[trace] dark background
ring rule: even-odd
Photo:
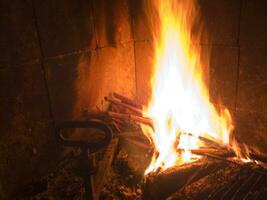
[[[153,53],[150,33],[143,5],[145,0],[4,0],[0,0],[0,199],[8,198],[24,185],[37,179],[52,169],[56,164],[61,154],[62,150],[55,141],[53,135],[55,121],[79,117],[81,110],[85,108],[93,109],[102,107],[102,97],[112,91],[116,91],[145,103],[148,97],[150,68]],[[261,150],[267,152],[267,42],[267,0],[199,0],[202,14],[210,39],[195,41],[195,45],[211,49],[211,57],[209,69],[209,86],[211,98],[217,104],[220,96],[223,105],[229,108],[233,116],[235,124],[235,133],[245,142],[257,147]]]

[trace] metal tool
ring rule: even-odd
[[[94,194],[94,190],[92,180],[93,182],[93,175],[95,171],[94,168],[94,161],[88,157],[89,153],[95,152],[100,150],[106,148],[111,141],[112,137],[112,132],[108,125],[104,122],[100,120],[96,119],[89,119],[85,121],[66,121],[58,124],[56,128],[55,135],[58,142],[65,146],[72,147],[79,147],[82,151],[81,155],[82,159],[82,166],[81,171],[84,183],[86,199],[89,200],[94,200],[97,198]],[[74,128],[92,128],[100,130],[104,133],[104,138],[98,141],[82,140],[74,140],[66,138],[63,134],[63,130],[70,129]]]

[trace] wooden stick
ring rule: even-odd
[[[193,154],[200,155],[211,155],[218,156],[223,158],[232,157],[236,155],[234,153],[230,151],[225,151],[223,148],[222,150],[209,148],[201,148],[199,149],[191,150],[192,155]]]
[[[116,118],[112,118],[112,120],[116,122],[117,124],[122,125],[123,125],[123,121],[120,119]]]
[[[232,148],[230,147],[232,146],[222,144],[213,140],[206,138],[202,136],[197,137],[202,141],[208,144],[210,144],[215,147],[219,147],[218,150],[225,151],[229,156],[229,157],[233,156],[232,157],[236,156],[236,154]],[[267,163],[267,155],[265,154],[258,153],[253,151],[249,151],[249,158],[251,158],[253,160],[259,161],[265,163]],[[240,144],[242,144],[241,142]]]
[[[265,163],[267,163],[267,155],[254,152],[250,152],[249,155],[250,158],[255,160],[258,161]]]
[[[121,132],[121,130],[118,124],[114,121],[110,124],[112,124],[118,132]]]
[[[105,100],[116,105],[132,111],[141,116],[142,116],[142,110],[138,108],[134,107],[124,103],[117,100],[106,97],[104,97]]]
[[[112,112],[108,112],[108,114],[110,117],[119,119],[124,120],[130,120],[145,124],[146,125],[148,125],[152,127],[153,125],[153,123],[151,119],[139,116],[137,116],[130,114],[120,113]]]
[[[203,142],[209,146],[211,145],[215,147],[216,148],[223,149],[227,149],[230,148],[226,145],[219,142],[215,141],[216,140],[214,137],[214,140],[207,138],[203,136],[195,136],[194,134],[190,133],[187,134],[190,136],[199,138],[202,142]]]
[[[129,98],[115,92],[113,92],[113,96],[118,99],[122,101],[122,102],[130,105],[137,108],[141,109],[142,107],[143,106],[139,104],[133,100]]]

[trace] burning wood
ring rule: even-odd
[[[199,140],[200,140],[208,146],[213,146],[215,148],[225,149],[229,149],[229,146],[223,144],[219,142],[217,142],[215,138],[211,139],[205,137],[200,135],[201,136],[197,136]],[[192,137],[197,137],[191,133],[188,133],[188,135]]]
[[[256,152],[251,151],[249,154],[249,157],[254,160],[262,162],[266,164],[267,164],[267,155],[262,153]]]
[[[150,126],[154,131],[153,123],[152,119],[142,116],[142,111],[138,108],[143,107],[129,98],[124,96],[117,93],[113,93],[113,96],[119,100],[112,99],[105,96],[105,100],[115,105],[127,110],[120,110],[116,109],[118,112],[108,111],[107,115],[111,117],[114,122],[116,123],[115,127],[120,133],[120,126],[124,123],[122,122],[130,121]],[[216,141],[216,139],[211,137],[209,138],[199,135],[197,137],[205,146],[197,149],[192,149],[191,152],[193,154],[213,158],[219,160],[230,162],[235,162],[232,160],[227,160],[227,158],[235,157],[236,155],[233,149],[228,145]],[[133,136],[140,136],[145,134],[139,131],[137,132],[128,134],[122,133],[118,134],[119,137],[126,138],[131,142],[142,148],[146,148],[149,149],[153,148],[153,144],[146,144],[136,140]],[[251,151],[249,155],[251,159],[257,160],[263,162],[267,162],[267,156],[262,154],[256,153]],[[193,133],[187,133],[188,136],[192,137],[196,137]],[[177,152],[183,152],[183,149],[177,149]],[[132,112],[138,113],[138,115],[133,114]],[[131,139],[127,138],[127,137],[131,136]],[[131,112],[127,112],[128,109]]]
[[[235,156],[235,154],[234,153],[230,151],[226,151],[223,149],[221,150],[213,148],[199,148],[201,149],[197,149],[191,150],[192,154],[196,154],[197,155],[211,157],[211,156],[215,156],[223,158],[226,158]]]
[[[191,183],[205,176],[218,167],[224,165],[219,162],[211,162],[207,160],[201,160],[194,163],[190,163],[183,165],[170,168],[161,173],[151,174],[145,177],[144,184],[144,199],[148,199],[157,200],[164,199],[176,191],[180,189],[190,181]]]
[[[131,151],[137,153],[139,157],[133,157],[139,166],[141,158],[143,158],[141,174],[135,175],[143,178],[142,186],[143,191],[139,190],[138,197],[143,192],[143,199],[174,199],[178,196],[182,196],[187,189],[201,183],[207,192],[214,193],[215,200],[220,194],[220,187],[225,187],[224,184],[219,183],[214,192],[210,187],[205,187],[205,183],[209,183],[208,177],[212,177],[211,174],[223,171],[225,167],[236,168],[240,171],[248,171],[250,174],[247,173],[238,183],[246,182],[247,187],[235,187],[235,192],[243,195],[244,188],[253,191],[250,187],[255,175],[256,179],[267,176],[266,172],[258,167],[252,166],[253,163],[247,163],[237,158],[235,153],[231,147],[222,143],[214,138],[203,135],[195,135],[191,133],[183,133],[189,137],[196,138],[200,141],[202,146],[199,146],[195,149],[189,149],[191,158],[195,155],[195,161],[190,160],[190,162],[182,164],[177,162],[172,166],[164,168],[164,161],[161,163],[163,168],[160,167],[145,175],[143,174],[150,161],[150,156],[154,153],[156,160],[160,154],[153,141],[149,140],[139,127],[136,129],[124,131],[123,126],[128,123],[132,122],[139,125],[153,127],[153,131],[155,131],[152,118],[145,117],[142,115],[137,115],[132,109],[128,109],[128,106],[134,107],[133,104],[129,105],[129,101],[124,101],[123,106],[112,99],[109,101],[112,105],[111,110],[103,113],[87,113],[86,117],[105,120],[108,124],[114,128],[114,138],[118,137],[123,145],[127,147],[129,152]],[[104,183],[102,177],[108,174],[107,167],[112,161],[112,157],[106,157],[107,165],[102,161],[95,178],[95,195],[99,196],[100,191]],[[178,143],[181,143],[180,138],[176,136],[175,149],[177,157],[182,160],[181,155],[188,149],[178,147]],[[251,159],[255,158],[263,162],[267,162],[267,156],[251,151],[249,155]],[[131,195],[127,188],[126,185],[124,195]],[[233,177],[228,178],[227,172],[223,175],[231,182]],[[222,194],[231,197],[232,193],[225,192]],[[188,195],[196,195],[192,191]],[[217,180],[212,180],[214,185]],[[128,163],[126,156],[126,161],[122,163]],[[119,163],[122,167],[125,164]],[[254,176],[250,179],[251,173]],[[177,135],[182,133],[178,131]],[[247,176],[249,180],[245,180]],[[117,190],[121,191],[121,187]],[[120,176],[124,179],[126,177]],[[139,181],[139,187],[141,185]],[[114,153],[115,149],[112,152]]]
[[[191,184],[188,184],[180,190],[171,195],[166,200],[183,199],[231,199],[231,197],[227,198],[223,198],[223,197],[227,192],[231,186],[235,183],[235,181],[239,179],[242,174],[243,173],[247,175],[247,174],[244,169],[241,169],[237,167],[231,166],[227,166],[225,167],[221,167],[216,171],[214,171],[206,176]],[[240,181],[243,180],[242,178]]]

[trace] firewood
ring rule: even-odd
[[[216,148],[228,150],[226,149],[229,149],[228,145],[223,144],[219,142],[218,143],[214,137],[214,139],[210,139],[206,137],[202,136],[197,136],[199,139],[200,140],[204,143],[206,144],[204,145],[212,146]],[[192,133],[188,133],[189,136],[195,137]]]
[[[251,170],[259,174],[263,175],[267,177],[267,173],[257,168],[258,167],[252,168],[250,167],[250,163],[243,162],[242,160],[237,159],[233,158],[235,155],[233,152],[229,152],[227,153],[231,153],[228,155],[230,157],[231,156],[233,157],[232,158],[228,158],[224,156],[220,155],[217,155],[203,151],[192,150],[191,152],[197,155],[207,156],[205,157],[210,158],[220,161],[227,162],[231,164],[233,164],[239,166],[243,168],[251,168]],[[232,153],[234,154],[230,155]],[[251,164],[253,164],[252,162]]]
[[[222,153],[222,152],[226,153],[224,155],[228,157],[232,157],[236,156],[236,155],[234,151],[231,147],[232,146],[222,144],[220,143],[202,136],[198,136],[199,139],[205,143],[205,145],[215,147],[217,149]],[[262,153],[257,152],[250,150],[249,149],[249,153],[248,157],[253,160],[259,161],[267,164],[267,155]],[[214,148],[213,152],[215,150]],[[192,135],[191,133],[190,135]],[[201,153],[200,151],[199,153]],[[206,153],[208,153],[207,151]],[[197,151],[196,152],[197,154]]]
[[[119,125],[122,125],[123,123],[123,121],[117,118],[113,118],[111,119]]]
[[[262,162],[266,164],[267,164],[267,155],[265,154],[254,152],[250,152],[249,155],[250,158],[254,160]]]
[[[191,150],[192,155],[193,154],[200,155],[213,155],[218,156],[223,158],[232,157],[236,155],[231,151],[226,151],[223,149],[219,150],[221,149],[207,148],[201,148],[199,149]]]
[[[242,173],[239,167],[234,166],[230,165],[225,165],[225,167],[221,167],[217,170],[211,171],[208,176],[206,176],[191,184],[187,184],[184,188],[179,191],[176,192],[166,199],[167,200],[182,199],[213,199],[211,198],[216,195],[214,194],[216,193],[228,185],[232,185],[234,181],[236,181],[240,174]],[[221,195],[222,196],[217,196],[217,198],[213,198],[214,199],[228,199],[226,198],[220,198],[223,196]],[[223,194],[224,192],[221,193]]]
[[[110,124],[113,125],[117,132],[121,132],[121,129],[119,125],[114,121]]]
[[[212,162],[204,159],[199,161],[192,163],[185,164],[180,166],[176,166],[168,169],[162,172],[154,174],[153,173],[146,176],[144,182],[143,187],[144,195],[144,199],[158,200],[165,199],[171,194],[177,191],[183,187],[189,180],[192,182],[196,181],[205,176],[213,169],[223,164],[220,162]],[[193,181],[191,178],[197,171],[197,176],[194,176]]]
[[[131,114],[121,113],[111,112],[106,113],[111,117],[115,119],[128,120],[130,120],[141,123],[151,126],[152,126],[153,123],[151,119],[139,116],[138,116]]]
[[[113,96],[118,99],[122,101],[123,103],[128,104],[134,107],[141,109],[142,107],[142,106],[133,100],[129,98],[115,92],[113,92]]]
[[[142,110],[133,106],[127,104],[117,100],[106,97],[104,99],[109,102],[121,107],[129,110],[135,113],[140,116],[142,116]]]

